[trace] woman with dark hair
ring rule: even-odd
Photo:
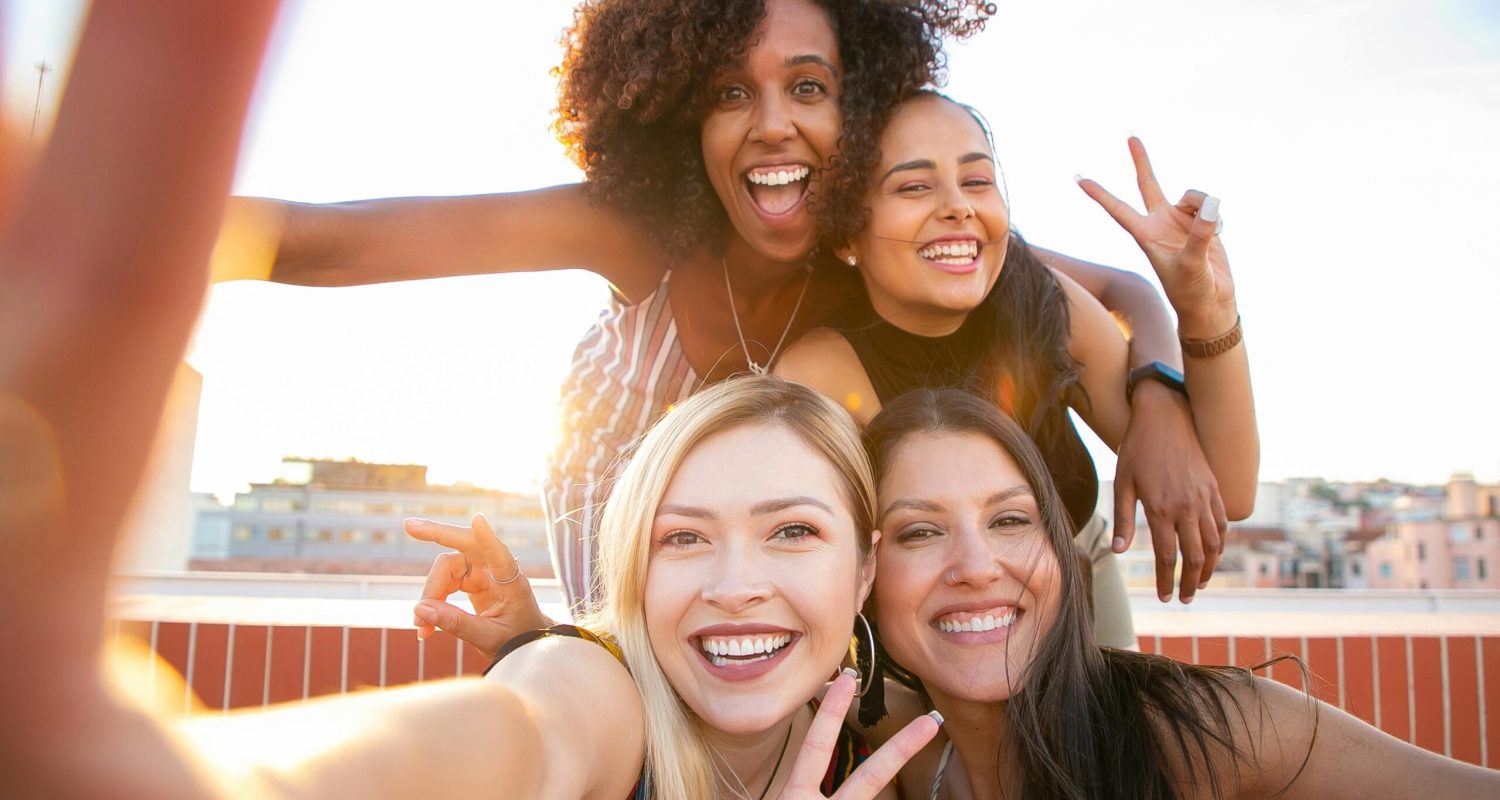
[[[1073,556],[1068,513],[1039,450],[1023,429],[988,400],[952,389],[914,391],[889,403],[864,431],[878,484],[880,543],[875,590],[867,606],[888,672],[918,691],[923,702],[947,720],[938,738],[901,773],[906,797],[1136,798],[1237,797],[1364,797],[1497,796],[1500,774],[1447,759],[1397,740],[1330,706],[1244,669],[1187,665],[1164,657],[1094,646],[1084,578]]]
[[[561,397],[562,429],[543,480],[554,564],[571,604],[579,608],[594,584],[592,532],[608,488],[608,469],[661,412],[709,383],[741,371],[763,372],[804,332],[823,322],[860,289],[855,277],[815,250],[820,228],[840,228],[839,208],[820,201],[824,193],[857,180],[876,155],[875,134],[897,102],[941,76],[941,39],[973,33],[993,12],[993,4],[972,0],[604,0],[582,4],[566,37],[555,131],[588,178],[584,184],[489,196],[374,200],[316,206],[255,199],[237,203],[238,230],[263,229],[276,238],[270,280],[328,286],[480,273],[584,267],[606,278],[615,289],[608,308],[580,343]],[[1185,411],[1172,397],[1146,390],[1136,447],[1121,458],[1153,514],[1157,506],[1208,508],[1213,489]],[[1172,360],[1166,317],[1148,283],[1132,275],[1047,254],[1052,265],[1069,271],[1133,320],[1142,357]],[[483,610],[502,600],[494,582],[516,574],[512,561],[476,565],[452,557],[436,564],[425,597],[437,601],[463,588]],[[435,620],[491,653],[503,638],[496,623],[439,603]],[[221,260],[220,277],[254,277]]]
[[[924,92],[898,107],[882,136],[880,165],[857,184],[829,201],[866,210],[854,227],[832,233],[837,253],[864,278],[867,301],[853,303],[830,327],[810,334],[794,345],[778,367],[779,375],[815,386],[866,422],[889,400],[916,387],[965,386],[993,399],[1024,424],[1044,452],[1082,546],[1096,564],[1096,590],[1119,580],[1095,510],[1098,486],[1093,464],[1067,413],[1074,408],[1111,448],[1119,445],[1130,415],[1128,395],[1143,376],[1171,380],[1174,376],[1136,372],[1127,380],[1125,344],[1105,310],[1077,285],[1043,267],[1011,225],[988,132],[973,110],[934,92]],[[1087,187],[1138,241],[1156,269],[1179,316],[1186,357],[1186,379],[1174,383],[1189,399],[1201,441],[1225,501],[1192,522],[1206,541],[1217,542],[1226,519],[1248,516],[1256,486],[1258,443],[1248,370],[1227,258],[1216,236],[1215,200],[1191,192],[1175,207],[1165,203],[1139,141],[1131,142],[1149,214],[1139,216],[1090,181]],[[1095,595],[1102,645],[1134,646],[1119,590]],[[1211,571],[1215,550],[1187,536],[1184,541],[1183,600]],[[1170,569],[1163,589],[1170,596]]]

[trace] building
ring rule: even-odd
[[[1442,505],[1420,504],[1399,505],[1382,538],[1370,543],[1366,549],[1369,588],[1432,589],[1500,589],[1500,574],[1495,573],[1500,564],[1500,486],[1478,485],[1470,473],[1457,473],[1448,481]]]
[[[288,458],[283,461],[282,476],[272,483],[252,485],[248,492],[237,494],[232,505],[200,510],[194,531],[191,568],[200,570],[371,574],[426,574],[435,556],[448,549],[405,536],[402,523],[408,516],[465,526],[476,512],[485,514],[530,577],[551,577],[544,516],[536,496],[468,487],[427,484],[425,466]]]

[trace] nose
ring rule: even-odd
[[[1001,578],[1005,571],[998,553],[983,532],[969,526],[952,532],[954,544],[950,550],[950,561],[944,577],[949,586],[983,587]]]
[[[970,199],[959,186],[949,186],[943,193],[940,200],[941,204],[940,216],[944,221],[963,222],[975,217],[975,211]]]
[[[769,598],[772,593],[772,585],[754,554],[745,552],[738,548],[728,548],[715,558],[713,565],[706,576],[700,595],[703,601],[728,613],[738,613],[754,607]]]
[[[785,99],[778,94],[769,94],[761,98],[756,107],[749,136],[750,140],[766,144],[776,145],[794,137],[797,131]]]

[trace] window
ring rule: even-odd
[[[1455,581],[1466,582],[1470,580],[1470,563],[1468,558],[1454,558],[1453,565],[1454,577]]]
[[[1487,579],[1486,561],[1483,557],[1477,558],[1477,576],[1480,581],[1483,581]]]
[[[1380,565],[1380,574],[1382,578],[1392,578],[1392,565],[1388,562],[1382,562]]]
[[[1427,556],[1425,542],[1417,542],[1417,555],[1418,561],[1425,561]]]
[[[340,532],[340,542],[347,544],[356,544],[362,542],[365,537],[363,531],[350,529],[347,529]]]
[[[1356,577],[1360,576],[1362,571],[1361,564],[1356,561],[1349,563],[1349,571],[1351,575]]]
[[[262,499],[261,504],[261,510],[268,512],[287,513],[301,510],[301,502],[296,498],[288,496],[280,496],[278,497],[267,497]]]
[[[366,505],[366,513],[372,515],[391,515],[396,513],[394,504],[389,502],[371,502]]]
[[[241,542],[251,541],[253,534],[250,526],[236,526],[233,530],[233,540]]]
[[[1266,562],[1262,562],[1259,566],[1259,575],[1265,576],[1269,574],[1269,566]]]
[[[257,500],[253,495],[244,494],[235,496],[234,509],[241,511],[255,511],[257,508]]]
[[[304,534],[305,539],[311,541],[315,541],[327,543],[333,541],[333,532],[328,529],[307,529]]]
[[[390,536],[386,531],[377,530],[372,532],[371,537],[372,544],[381,545],[385,544],[390,540]]]
[[[274,527],[268,530],[267,535],[268,541],[276,542],[283,541],[286,537],[284,528]]]

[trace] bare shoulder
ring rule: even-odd
[[[804,335],[778,360],[773,369],[775,374],[787,380],[810,386],[844,406],[861,425],[865,424],[878,412],[880,404],[872,384],[852,346],[842,334],[830,328],[818,328]]]
[[[503,683],[525,699],[532,718],[536,720],[546,760],[549,787],[578,782],[576,796],[625,796],[636,781],[643,761],[645,744],[644,709],[640,694],[624,665],[609,651],[595,642],[564,636],[549,636],[521,647],[503,658],[486,678]],[[593,770],[579,769],[581,754],[589,754]]]

